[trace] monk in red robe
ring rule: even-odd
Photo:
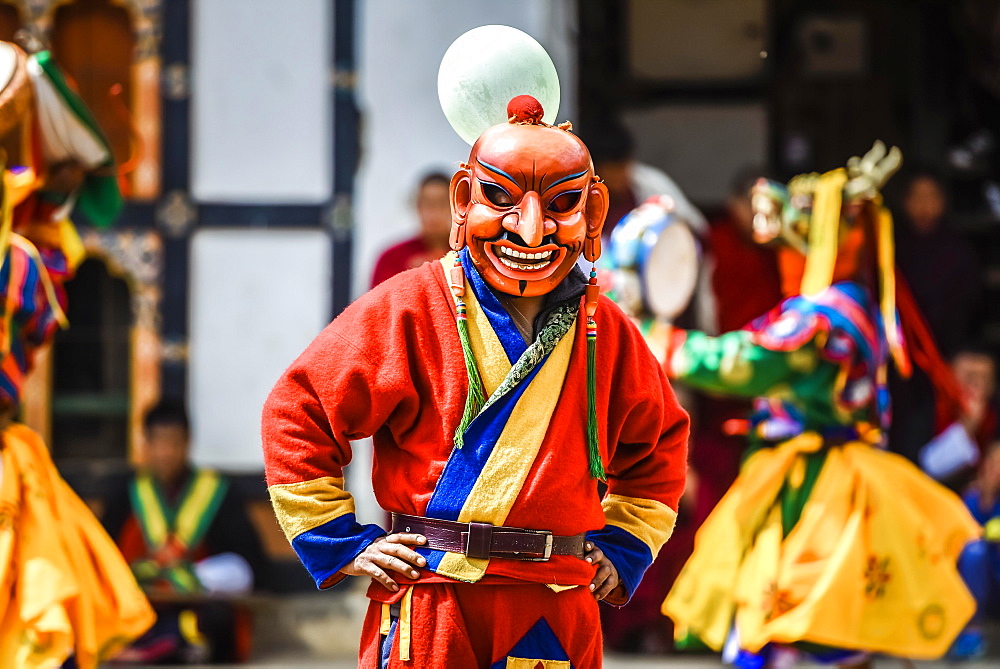
[[[361,665],[367,667],[503,667],[568,662],[575,667],[600,667],[603,654],[597,601],[625,604],[672,530],[685,475],[688,420],[638,330],[576,265],[579,255],[597,261],[608,198],[584,144],[567,129],[543,124],[540,103],[515,97],[508,109],[509,122],[486,129],[451,182],[452,254],[387,280],[344,311],[284,373],[264,406],[263,431],[267,480],[278,520],[319,587],[328,588],[351,574],[371,577],[370,604],[361,642]],[[374,437],[373,487],[380,505],[394,516],[391,531],[357,522],[341,469],[350,461],[350,440]],[[598,480],[607,481],[607,494],[599,496]]]

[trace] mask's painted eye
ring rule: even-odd
[[[481,182],[481,186],[484,194],[489,201],[494,205],[499,207],[506,208],[513,206],[513,198],[501,187],[495,184]]]
[[[551,200],[548,205],[548,210],[554,213],[564,213],[570,211],[579,203],[582,193],[583,192],[579,190],[565,192],[558,195]]]

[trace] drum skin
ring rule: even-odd
[[[698,245],[688,226],[674,214],[674,200],[665,196],[656,196],[649,199],[627,215],[613,230],[609,252],[611,283],[611,295],[628,314],[641,320],[649,316],[661,321],[670,322],[686,309],[696,287],[699,259]]]

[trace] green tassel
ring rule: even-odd
[[[464,304],[460,304],[457,322],[458,332],[463,351],[468,380],[468,392],[464,412],[454,438],[455,447],[461,449],[464,444],[464,432],[475,418],[481,411],[485,403],[484,390],[471,346],[468,329],[468,324],[465,312]]]
[[[596,325],[593,320],[589,320],[587,336],[588,370],[588,413],[587,434],[589,458],[589,468],[592,477],[603,481],[607,480],[606,472],[603,463],[600,450],[596,404],[596,372],[595,365],[596,343]]]

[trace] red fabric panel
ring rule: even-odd
[[[418,267],[425,262],[434,260],[423,240],[419,237],[415,237],[392,246],[385,250],[379,257],[374,268],[371,285],[373,288],[399,273]]]
[[[597,602],[585,587],[557,593],[542,585],[535,584],[477,585],[455,584],[416,585],[412,597],[411,636],[411,661],[404,663],[399,660],[398,633],[393,641],[389,668],[416,667],[427,669],[462,667],[487,667],[505,658],[507,654],[541,618],[545,619],[574,667],[581,669],[600,668],[602,659],[602,640]],[[371,600],[362,633],[359,667],[378,667],[380,639],[381,602],[399,600],[403,592],[391,593],[375,583],[367,592]]]

